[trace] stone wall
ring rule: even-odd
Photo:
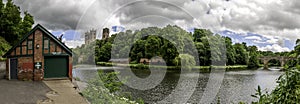
[[[6,68],[6,62],[4,61],[0,61],[0,72],[4,72]]]

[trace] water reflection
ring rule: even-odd
[[[257,69],[259,70],[254,70],[232,71],[226,72],[224,77],[223,82],[215,99],[214,103],[216,103],[218,96],[222,103],[237,103],[242,101],[249,103],[257,99],[252,98],[251,95],[255,93],[255,90],[259,84],[262,89],[266,89],[270,92],[274,88],[276,84],[276,79],[284,72],[280,71]],[[122,89],[125,91],[131,92],[134,98],[141,98],[147,103],[154,103],[163,99],[171,93],[177,85],[180,75],[180,71],[167,71],[165,78],[163,80],[159,85],[152,89],[141,91],[143,90],[138,90],[130,88],[125,85]],[[199,102],[204,91],[210,74],[208,73],[200,73],[196,90],[188,102],[191,103],[197,103]],[[96,76],[97,72],[96,70],[82,70],[74,70],[75,75],[82,80],[85,81]],[[147,70],[133,70],[136,75],[141,77],[145,75],[149,75],[149,71],[148,73]],[[186,73],[181,77],[194,77],[199,74],[195,74]],[[189,85],[184,85],[187,86]]]

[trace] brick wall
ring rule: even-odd
[[[0,72],[4,72],[6,68],[6,61],[0,61]]]
[[[38,49],[35,48],[37,47],[34,47],[34,63],[38,62],[42,62],[42,69],[34,69],[34,80],[41,80],[43,79],[44,65],[43,46],[42,48],[43,44],[43,35],[42,31],[38,30],[36,30],[34,36],[34,46],[35,46],[38,44],[39,44],[40,48]]]

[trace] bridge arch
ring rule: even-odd
[[[281,61],[277,59],[270,59],[268,62],[268,64],[269,68],[273,66],[281,66]]]
[[[268,65],[269,61],[273,59],[281,61],[280,62],[280,66],[282,67],[290,60],[294,60],[295,58],[294,57],[280,56],[263,56],[258,58],[263,61],[264,67],[264,69],[268,69],[269,68]]]

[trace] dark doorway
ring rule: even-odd
[[[17,62],[17,58],[14,58],[10,59],[10,79],[17,79],[17,69],[18,63]]]

